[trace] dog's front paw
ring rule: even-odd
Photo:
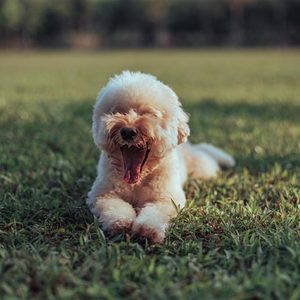
[[[143,237],[147,239],[151,244],[159,244],[163,243],[165,236],[165,226],[161,224],[145,223],[134,222],[132,229],[132,232],[134,236]]]
[[[109,234],[114,235],[122,233],[129,233],[131,230],[133,222],[136,217],[136,213],[132,206],[128,203],[118,198],[100,198],[100,197],[96,199],[94,206],[91,209],[94,215],[99,218],[103,230]]]
[[[104,230],[105,231],[112,235],[117,235],[123,233],[130,233],[131,231],[133,220],[131,219],[120,219],[115,221],[107,223],[102,225]]]

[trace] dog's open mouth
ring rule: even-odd
[[[122,157],[123,155],[124,173],[124,180],[129,184],[133,184],[137,183],[140,177],[143,167],[147,160],[149,155],[150,149],[148,146],[143,148],[135,147],[137,146],[132,146],[128,147],[127,145],[121,147]]]

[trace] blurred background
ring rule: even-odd
[[[300,0],[135,0],[4,0],[0,0],[0,48],[38,48],[42,47],[92,49],[111,47],[119,48],[124,47],[184,47],[219,46],[295,46],[300,44]]]

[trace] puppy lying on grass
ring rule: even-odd
[[[198,178],[208,179],[216,176],[220,170],[220,166],[231,167],[235,164],[234,160],[230,155],[211,145],[205,144],[191,145],[187,141],[190,131],[188,124],[188,116],[183,110],[177,96],[172,89],[164,84],[153,76],[137,72],[124,71],[123,73],[112,78],[99,94],[94,109],[92,130],[95,144],[102,150],[98,166],[98,175],[88,195],[87,202],[93,214],[99,218],[104,230],[112,234],[126,232],[146,238],[152,243],[162,243],[165,237],[165,233],[171,218],[176,216],[176,206],[181,208],[185,206],[186,199],[183,186],[189,175]]]

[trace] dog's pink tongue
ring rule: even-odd
[[[129,148],[125,145],[122,149],[123,160],[124,166],[124,179],[127,183],[132,184],[136,183],[139,179],[140,173],[141,173],[141,169],[146,153],[146,149],[141,149],[133,146]]]

